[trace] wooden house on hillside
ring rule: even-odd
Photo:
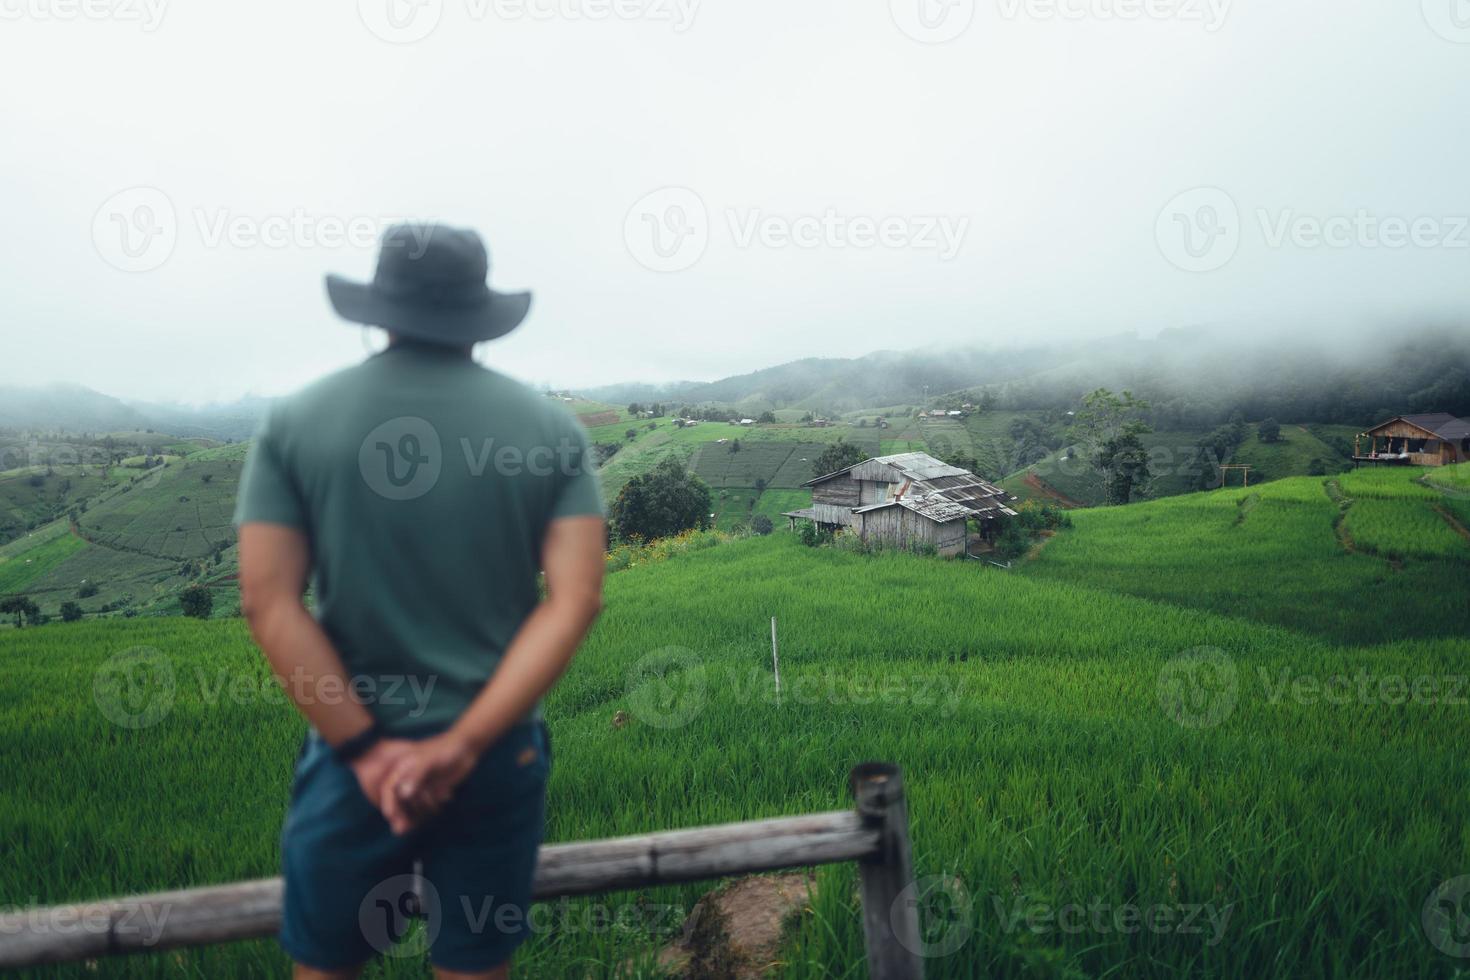
[[[1442,466],[1470,460],[1470,421],[1445,413],[1396,416],[1354,437],[1354,465],[1363,463],[1420,466]]]
[[[979,519],[985,534],[1003,517],[1017,514],[1008,505],[1013,497],[970,472],[917,452],[872,458],[803,484],[813,490],[813,507],[787,513],[794,527],[797,519],[808,519],[828,528],[850,527],[865,541],[877,541],[901,547],[929,544],[943,554],[964,553],[967,549],[967,520]]]

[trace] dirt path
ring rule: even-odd
[[[1470,530],[1463,525],[1451,511],[1439,504],[1434,504],[1433,508],[1447,523],[1453,530],[1470,544]]]

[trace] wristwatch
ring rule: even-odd
[[[378,723],[374,721],[369,728],[337,745],[332,750],[337,761],[346,766],[365,753],[383,737],[383,733]]]

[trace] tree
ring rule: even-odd
[[[80,605],[74,601],[65,601],[60,608],[60,614],[63,622],[76,622],[83,618],[83,611]]]
[[[77,591],[77,598],[89,598],[97,595],[99,591],[99,586],[94,582],[84,581]]]
[[[768,410],[761,413],[758,417],[757,422],[764,424],[774,424],[777,420],[773,411]]]
[[[206,620],[210,616],[213,606],[213,594],[208,587],[200,583],[196,583],[187,587],[180,592],[180,602],[184,615]]]
[[[1072,431],[1085,457],[1102,478],[1105,501],[1112,504],[1128,503],[1135,488],[1145,484],[1151,477],[1148,450],[1144,447],[1141,436],[1153,430],[1142,417],[1150,410],[1148,403],[1136,398],[1128,389],[1117,395],[1104,387],[1087,394],[1074,419]]]
[[[730,444],[728,450],[731,453],[738,453],[741,449],[740,439],[736,438]]]
[[[754,533],[761,536],[768,535],[773,532],[773,524],[772,520],[768,515],[762,514],[755,514],[751,521],[751,528]]]
[[[813,462],[813,475],[819,477],[845,469],[868,458],[868,454],[857,446],[840,439],[824,449]]]
[[[1273,418],[1267,418],[1258,425],[1258,437],[1261,442],[1266,443],[1275,443],[1280,441],[1280,424]]]
[[[611,521],[619,538],[650,540],[674,535],[693,528],[703,529],[708,527],[711,502],[710,487],[696,476],[686,471],[678,459],[666,458],[651,471],[633,478],[620,491],[610,510]]]
[[[40,618],[40,609],[29,597],[21,595],[7,597],[0,601],[0,614],[10,614],[14,616],[16,628],[22,628],[26,623],[37,624]]]
[[[638,434],[636,428],[630,428],[625,431],[625,437],[630,441],[635,440]]]
[[[754,482],[754,487],[757,493],[763,493],[767,487],[767,483],[766,479],[762,477],[757,477]]]

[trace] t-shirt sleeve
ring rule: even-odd
[[[238,527],[247,523],[267,523],[284,525],[303,530],[308,529],[308,514],[298,483],[283,457],[275,413],[272,409],[261,423],[248,453],[241,477],[234,515],[234,524]]]
[[[595,456],[590,449],[586,432],[579,424],[569,423],[566,437],[572,449],[567,453],[551,515],[551,519],[585,516],[603,516],[604,508],[600,484],[596,471]]]

